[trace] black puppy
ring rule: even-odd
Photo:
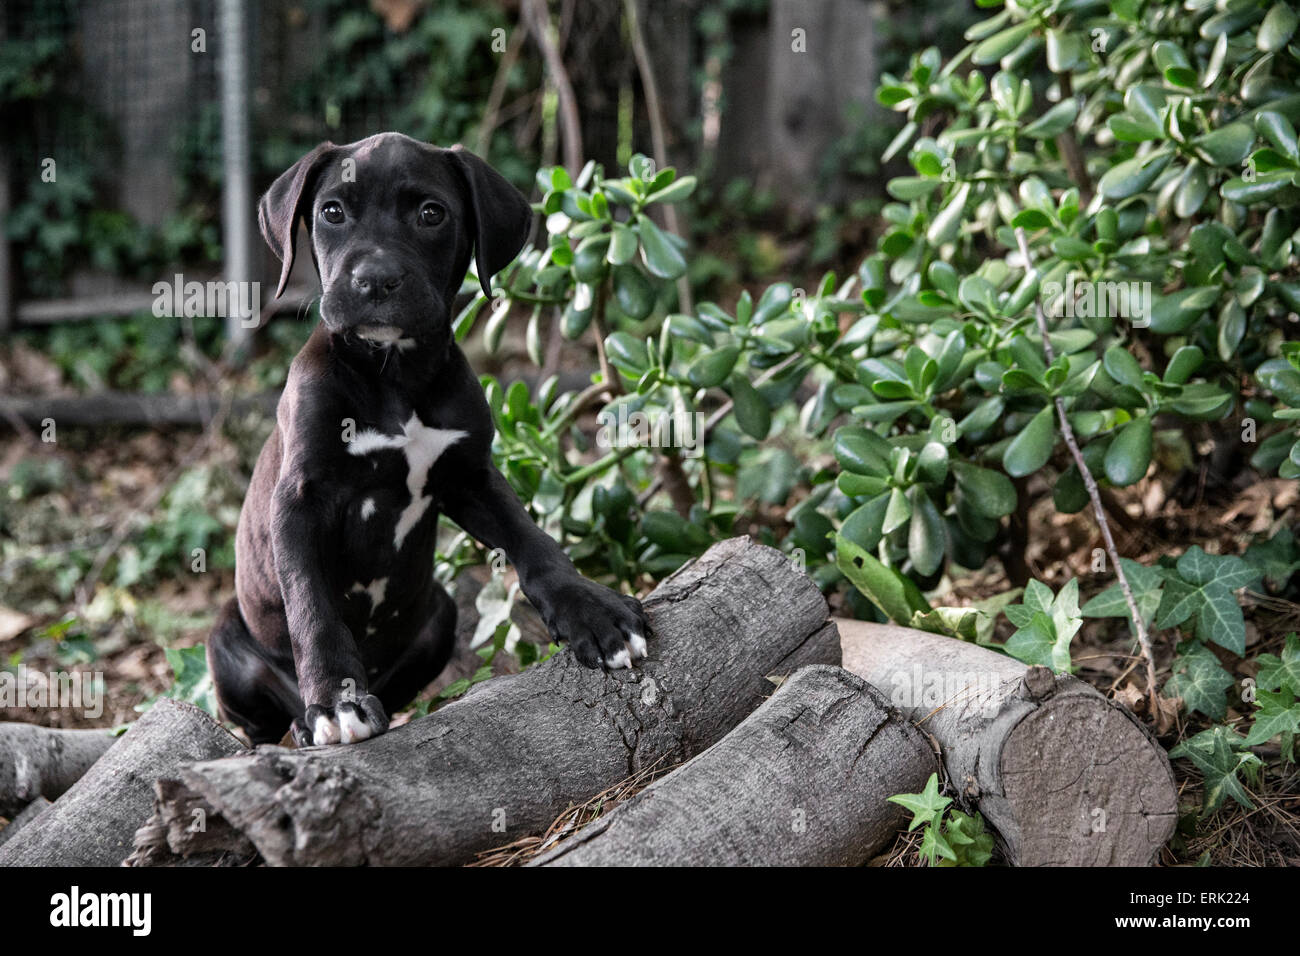
[[[344,146],[322,143],[277,179],[259,204],[260,229],[283,264],[277,297],[282,293],[294,261],[297,222],[306,220],[323,289],[320,325],[291,365],[274,430],[260,453],[239,521],[236,546],[236,596],[224,607],[208,645],[208,660],[222,711],[257,743],[279,741],[290,726],[298,746],[362,740],[386,731],[389,713],[408,702],[442,670],[453,648],[456,607],[431,574],[440,511],[489,548],[502,548],[518,571],[521,587],[557,640],[567,641],[585,666],[628,667],[645,653],[646,617],[637,601],[582,578],[553,539],[536,527],[490,457],[494,425],[480,385],[451,334],[451,308],[474,253],[477,275],[490,297],[490,277],[512,261],[526,241],[532,211],[524,197],[483,160],[459,148],[439,149],[393,132]]]

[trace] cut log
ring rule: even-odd
[[[1127,710],[1076,678],[1034,667],[975,644],[902,627],[839,620],[845,668],[873,683],[888,701],[940,742],[945,769],[965,806],[977,809],[994,830],[1007,860],[1014,865],[1147,866],[1172,835],[1176,821],[1176,789],[1168,757],[1144,726]]]
[[[0,815],[11,818],[37,797],[55,800],[65,792],[106,752],[116,739],[110,731],[101,729],[58,729],[17,722],[0,723]]]
[[[530,864],[579,866],[860,865],[894,839],[910,814],[886,799],[894,794],[920,792],[938,767],[930,745],[921,733],[889,707],[875,689],[838,666],[806,666],[782,684],[775,694],[719,743],[634,796]]]
[[[52,805],[50,801],[43,797],[38,796],[14,816],[4,828],[0,830],[0,847],[17,835],[19,831],[36,819],[46,809]]]
[[[471,861],[477,853],[544,830],[561,812],[647,767],[685,761],[710,746],[746,717],[772,692],[771,675],[787,675],[806,663],[839,663],[838,638],[819,589],[779,551],[740,538],[721,543],[665,580],[643,603],[653,626],[648,658],[635,669],[605,672],[583,668],[567,648],[523,673],[491,679],[437,712],[361,744],[292,750],[264,747],[250,754],[187,766],[161,796],[151,825],[163,826],[173,804],[208,807],[210,825],[200,850],[239,849],[234,843],[214,846],[213,832],[251,842],[268,864],[397,865],[459,864]],[[181,832],[171,848],[184,854],[192,848]],[[229,826],[214,831],[215,817]]]
[[[111,749],[55,803],[0,848],[0,866],[116,866],[131,852],[134,833],[150,814],[155,779],[175,775],[183,764],[236,753],[243,748],[239,741],[202,710],[185,703],[163,698],[134,724]]]

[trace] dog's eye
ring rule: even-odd
[[[321,215],[324,220],[332,224],[338,224],[344,221],[345,216],[341,205],[337,202],[326,202],[321,209]]]
[[[432,202],[427,202],[420,208],[419,218],[421,225],[428,226],[435,226],[441,223],[445,219],[446,211],[442,205]]]

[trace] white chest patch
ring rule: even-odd
[[[369,429],[358,432],[348,446],[349,453],[355,456],[363,456],[385,449],[401,450],[406,458],[408,471],[406,484],[411,500],[398,517],[394,531],[394,548],[399,551],[404,540],[430,507],[432,499],[423,493],[429,472],[436,461],[449,447],[466,437],[468,433],[460,430],[432,428],[423,424],[414,412],[403,427],[403,434],[387,435]]]
[[[376,512],[376,506],[373,498],[367,498],[363,500],[360,513],[362,520],[367,520]]]

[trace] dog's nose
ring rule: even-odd
[[[356,291],[375,301],[382,301],[401,284],[405,275],[400,269],[393,265],[380,261],[371,260],[355,267],[351,274],[351,284]]]

